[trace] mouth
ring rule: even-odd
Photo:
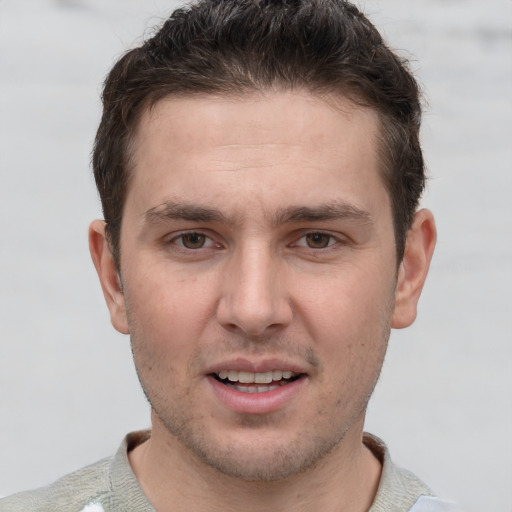
[[[264,372],[254,372],[231,370],[222,370],[217,373],[213,373],[212,377],[219,382],[229,388],[244,393],[263,393],[275,390],[283,386],[285,386],[299,379],[303,374],[293,372],[286,370],[275,370]]]

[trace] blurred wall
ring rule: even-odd
[[[114,452],[125,432],[149,426],[149,412],[132,366],[128,339],[112,330],[88,252],[86,236],[89,220],[101,215],[89,167],[89,153],[100,113],[99,95],[103,78],[117,56],[136,42],[178,4],[172,1],[152,0],[0,0],[0,495],[48,483],[67,472]],[[442,496],[453,498],[472,510],[512,511],[512,370],[512,168],[512,57],[512,3],[508,0],[368,0],[359,2],[395,48],[409,57],[425,88],[428,104],[424,119],[423,140],[431,178],[423,204],[435,211],[439,230],[438,247],[415,326],[393,334],[384,372],[368,413],[367,429],[386,439],[394,460],[416,472]]]

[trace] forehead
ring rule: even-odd
[[[268,141],[268,135],[274,138],[279,135],[279,142],[305,143],[315,140],[327,141],[328,137],[349,136],[342,128],[347,122],[351,124],[351,132],[355,138],[365,139],[373,145],[379,122],[378,113],[369,108],[360,106],[344,96],[333,94],[320,96],[303,90],[293,91],[280,90],[276,91],[257,91],[227,96],[200,94],[169,96],[146,108],[142,114],[133,138],[135,152],[148,142],[148,138],[153,139],[155,130],[168,132],[180,137],[180,143],[189,143],[196,149],[200,140],[206,145],[225,145],[229,138],[234,144],[251,144]],[[293,116],[293,126],[288,123]]]
[[[346,98],[337,96],[321,97],[302,91],[276,91],[232,97],[221,97],[212,95],[172,97],[161,100],[143,114],[133,140],[132,173],[127,202],[134,195],[149,208],[169,199],[166,195],[186,195],[190,193],[203,199],[225,201],[227,192],[234,193],[244,201],[249,197],[269,204],[291,200],[305,203],[317,200],[312,196],[333,195],[329,200],[338,201],[337,191],[346,195],[364,195],[371,183],[378,189],[385,190],[378,171],[377,144],[378,116],[376,112],[356,105]],[[229,197],[229,205],[234,206],[237,198]]]

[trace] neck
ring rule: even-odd
[[[166,512],[182,509],[192,512],[224,512],[228,511],[261,512],[273,509],[285,512],[303,512],[320,509],[326,512],[368,512],[377,491],[382,465],[362,442],[362,420],[360,425],[354,425],[339,444],[317,464],[294,476],[274,482],[246,481],[226,475],[200,461],[166,431],[164,427],[154,422],[150,439],[129,453],[130,464],[145,495],[158,512]]]

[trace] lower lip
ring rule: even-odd
[[[207,377],[216,395],[225,406],[235,412],[245,414],[266,414],[278,411],[287,405],[301,389],[307,379],[303,376],[292,382],[280,386],[276,389],[269,391],[257,393],[248,393],[239,391],[231,388],[220,382],[212,376]]]

